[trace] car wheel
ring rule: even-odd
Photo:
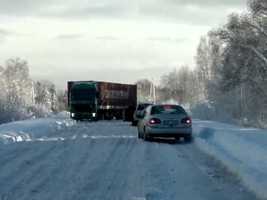
[[[178,136],[176,137],[175,138],[175,142],[179,142],[180,141],[180,137]]]
[[[140,138],[143,139],[144,139],[144,134],[142,133],[140,133]]]
[[[143,139],[146,141],[148,141],[149,138],[148,138],[147,134],[144,133],[143,135]]]
[[[189,136],[184,136],[184,141],[187,143],[191,143],[193,139],[192,135],[187,135]]]
[[[143,137],[142,136],[139,130],[138,133],[138,137],[139,139]]]
[[[143,139],[146,141],[148,141],[150,138],[146,132],[146,130],[144,126]]]

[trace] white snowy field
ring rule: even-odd
[[[238,166],[237,160],[250,159],[240,165],[239,169],[246,169],[247,165],[256,168],[255,178],[258,179],[258,171],[266,177],[263,171],[266,160],[260,160],[264,154],[264,133],[259,134],[262,138],[258,140],[256,136],[249,134],[249,130],[255,132],[260,130],[252,129],[244,129],[219,123],[203,121],[194,121],[195,140],[197,145],[180,143],[174,144],[170,141],[158,140],[147,142],[137,139],[136,127],[132,127],[127,123],[119,121],[76,122],[68,118],[66,113],[51,118],[31,120],[0,125],[0,199],[6,199],[10,200],[17,199],[41,199],[88,199],[155,200],[173,200],[177,199],[196,200],[223,200],[227,199],[240,200],[252,200],[257,198],[243,186],[237,178],[226,170],[216,159],[223,161],[230,169],[236,171],[232,166]],[[249,171],[240,170],[238,174],[246,184],[263,196],[265,194],[251,181],[251,177],[247,178],[242,175],[247,175]],[[200,151],[199,147],[214,156],[215,160]],[[248,143],[251,151],[256,152],[257,156],[248,153]],[[249,163],[256,160],[258,163]],[[259,167],[259,162],[264,166]],[[252,178],[255,173],[251,172]]]

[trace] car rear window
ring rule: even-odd
[[[153,106],[151,110],[151,115],[160,114],[186,114],[185,110],[180,106],[172,105],[161,105],[159,106]]]

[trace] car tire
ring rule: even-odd
[[[140,132],[139,130],[138,133],[138,138],[141,139],[142,137],[141,133]]]
[[[144,133],[143,136],[144,141],[148,141],[149,138],[148,138],[147,134]]]
[[[184,136],[184,141],[187,143],[191,143],[193,140],[193,138],[191,134],[187,136]]]
[[[178,136],[175,137],[175,142],[179,142],[180,141],[180,137]]]
[[[142,133],[140,133],[140,138],[143,139],[144,139],[144,134]]]
[[[150,138],[146,132],[146,130],[144,126],[143,139],[146,141],[148,141]]]

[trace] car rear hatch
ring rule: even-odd
[[[189,125],[190,124],[182,123],[183,119],[187,118],[187,115],[183,114],[160,114],[158,115],[153,115],[152,118],[159,119],[160,119],[161,123],[159,123],[152,125],[153,127],[158,128],[177,128],[188,127]]]

